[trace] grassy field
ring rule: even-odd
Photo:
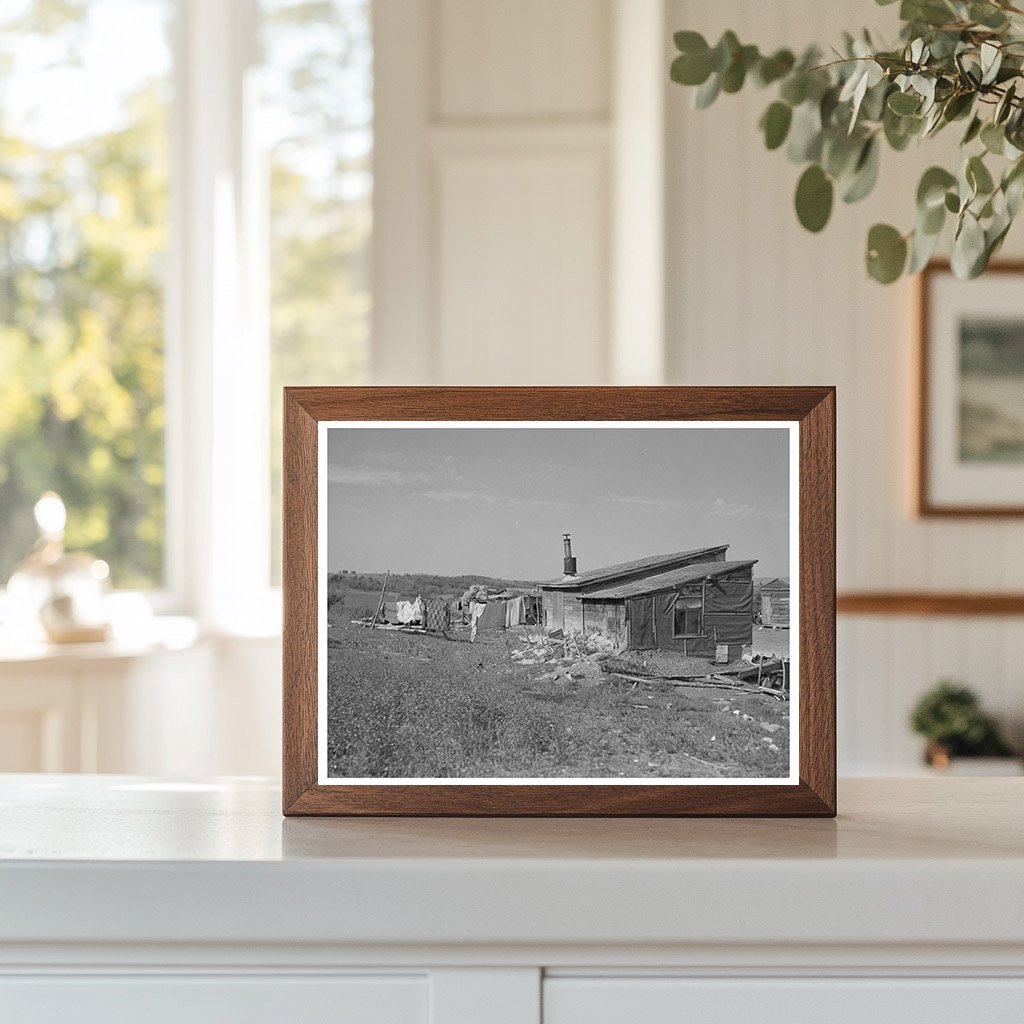
[[[353,591],[331,609],[328,636],[328,772],[333,777],[776,777],[788,775],[789,705],[766,694],[735,694],[724,690],[683,688],[658,679],[639,684],[608,673],[593,679],[543,680],[551,665],[515,665],[510,651],[521,644],[519,630],[480,632],[475,644],[468,643],[468,632],[457,632],[454,639],[361,628],[348,621],[367,604]]]

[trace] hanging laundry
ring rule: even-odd
[[[506,629],[506,602],[498,600],[491,600],[484,606],[485,610],[482,615],[477,628],[485,629],[489,628]]]
[[[422,624],[424,618],[425,608],[422,597],[418,597],[414,602],[400,601],[397,604],[397,619],[399,623],[411,625],[414,624]]]
[[[517,625],[524,624],[526,620],[525,609],[525,600],[521,597],[514,597],[505,602],[506,606],[506,611],[505,624],[506,628]]]
[[[470,639],[472,643],[475,639],[480,620],[486,611],[487,607],[487,603],[472,602],[470,605],[470,628],[471,626]]]
[[[450,625],[450,608],[446,599],[433,599],[426,602],[425,625],[427,630],[446,633]]]

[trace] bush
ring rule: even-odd
[[[951,680],[943,680],[921,698],[911,714],[910,723],[914,731],[942,748],[952,756],[1009,756],[1013,752],[1002,736],[995,720],[981,709],[977,697],[971,689]]]

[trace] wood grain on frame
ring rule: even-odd
[[[1024,506],[959,505],[935,504],[930,495],[928,445],[931,412],[929,395],[930,351],[930,338],[932,326],[932,286],[935,275],[952,272],[948,261],[933,261],[919,274],[917,284],[917,334],[913,372],[917,387],[915,429],[917,434],[911,449],[915,454],[913,508],[920,518],[1003,518],[1024,516]],[[985,271],[986,275],[1011,274],[1024,275],[1024,261],[999,261],[990,263]]]
[[[283,811],[286,815],[525,816],[835,816],[835,391],[825,387],[759,388],[366,388],[286,388],[284,404],[284,565]],[[799,422],[800,601],[799,785],[531,785],[527,784],[461,785],[456,781],[426,785],[318,785],[317,700],[317,422],[327,420],[639,421],[789,420]]]

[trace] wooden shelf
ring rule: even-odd
[[[837,597],[837,613],[842,615],[939,616],[963,617],[974,616],[1024,616],[1024,593],[894,592],[869,592],[841,592]]]

